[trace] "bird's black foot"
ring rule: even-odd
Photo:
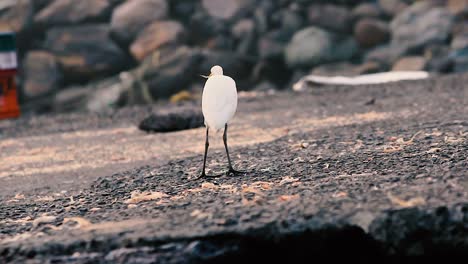
[[[230,169],[229,167],[228,174],[232,174],[237,175],[244,174],[247,172],[243,171],[235,170],[235,169],[231,167]]]
[[[194,180],[198,180],[203,178],[207,179],[212,178],[217,178],[222,176],[225,174],[210,175],[208,175],[204,172],[202,172],[199,176],[193,179]]]

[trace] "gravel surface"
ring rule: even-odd
[[[240,176],[225,176],[214,179],[191,180],[200,173],[203,147],[203,128],[173,133],[147,134],[136,129],[126,132],[123,128],[135,126],[154,109],[136,108],[119,111],[125,118],[101,123],[100,119],[109,120],[105,115],[89,119],[84,114],[75,119],[77,124],[60,129],[67,116],[42,118],[26,130],[23,125],[31,121],[24,119],[9,123],[0,145],[5,150],[1,157],[16,160],[27,157],[32,159],[21,168],[3,167],[8,174],[0,174],[0,183],[4,181],[0,203],[0,261],[16,263],[40,263],[44,261],[71,263],[118,263],[260,261],[272,257],[282,260],[298,260],[324,254],[328,256],[371,257],[390,255],[468,255],[468,178],[466,174],[468,149],[468,132],[467,75],[453,75],[430,80],[357,87],[320,87],[304,93],[280,93],[273,95],[243,94],[230,138],[235,167],[247,172]],[[124,164],[108,166],[111,156],[91,156],[97,165],[93,167],[78,166],[72,170],[57,170],[57,160],[44,161],[38,153],[35,160],[20,151],[24,148],[55,148],[87,144],[86,140],[103,147],[112,143],[128,150],[122,154],[137,156]],[[227,165],[221,143],[216,143],[209,153],[208,167],[212,173],[225,170]],[[95,137],[83,137],[83,131],[99,135],[103,130],[121,129],[119,133],[101,134],[113,140],[102,143]],[[134,144],[143,152],[153,144],[160,150],[155,161],[149,162],[151,156],[137,154]],[[61,183],[68,173],[83,175],[83,182]],[[47,188],[23,183],[37,177],[45,184],[56,181]],[[35,173],[39,166],[56,169],[43,173]],[[68,149],[67,156],[84,150],[77,147]],[[55,130],[41,124],[45,122],[54,123]],[[56,156],[65,155],[56,149]],[[118,140],[131,136],[126,142]]]

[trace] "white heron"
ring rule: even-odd
[[[202,76],[208,79],[207,80],[204,86],[202,98],[202,110],[204,117],[206,129],[206,133],[205,148],[202,173],[199,178],[206,177],[217,177],[222,175],[207,176],[205,172],[207,155],[209,146],[209,130],[212,129],[218,131],[224,127],[223,140],[228,160],[228,173],[238,174],[243,172],[235,170],[232,165],[227,144],[227,136],[228,124],[235,114],[237,107],[237,90],[235,81],[230,77],[223,74],[223,70],[221,66],[217,65],[211,68],[211,72],[209,76]]]

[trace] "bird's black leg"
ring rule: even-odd
[[[206,130],[206,134],[205,147],[204,156],[202,172],[200,176],[200,178],[202,177],[206,177],[205,169],[206,167],[206,162],[207,156],[209,145],[209,129],[207,126]]]
[[[213,178],[217,177],[222,176],[222,174],[218,175],[212,175],[214,176],[208,175],[207,175],[205,171],[206,167],[206,163],[208,150],[209,146],[209,129],[207,126],[206,131],[205,149],[204,155],[202,172],[200,176],[195,179],[206,178]]]
[[[225,124],[225,127],[223,135],[223,140],[227,156],[228,160],[229,168],[229,173],[240,174],[245,172],[235,170],[232,165],[229,153],[227,142],[227,132],[228,126],[229,125]]]

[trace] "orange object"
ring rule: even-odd
[[[17,63],[15,43],[15,38],[14,33],[8,32],[0,32],[0,119],[19,117],[20,113],[17,97],[17,91],[15,83],[15,78],[17,71]]]

